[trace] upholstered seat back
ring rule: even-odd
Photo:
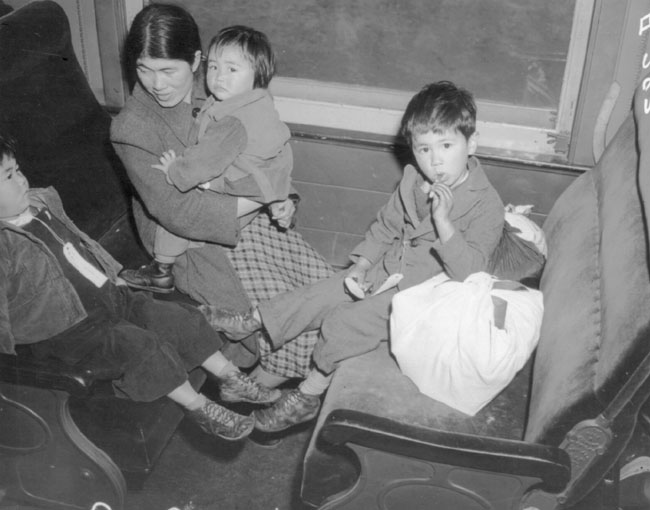
[[[647,176],[650,172],[643,158],[650,149],[650,139],[646,136],[650,119],[644,112],[644,91],[639,87],[635,101],[635,111],[629,115],[596,166],[579,177],[556,202],[544,225],[547,237],[549,256],[541,281],[541,288],[544,293],[545,314],[533,371],[533,381],[526,440],[559,446],[565,435],[578,421],[596,417],[605,410],[635,370],[645,370],[643,363],[650,350],[650,275],[648,267],[648,227],[644,201],[650,200],[650,189]]]
[[[68,20],[62,8],[52,0],[31,3],[3,17],[0,21],[0,131],[11,135],[18,140],[22,168],[32,187],[54,186],[60,193],[68,213],[81,228],[93,237],[100,237],[127,209],[126,193],[119,174],[120,166],[109,142],[110,116],[95,98],[73,51]]]

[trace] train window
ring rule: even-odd
[[[205,45],[220,28],[233,24],[250,25],[267,33],[278,55],[279,72],[270,86],[283,119],[291,125],[294,134],[321,137],[340,137],[392,143],[404,108],[412,94],[426,83],[447,78],[474,92],[479,106],[480,155],[539,164],[587,168],[594,164],[598,150],[616,131],[629,109],[647,37],[639,37],[639,20],[648,15],[645,1],[557,0],[542,2],[534,0],[355,0],[219,0],[175,0],[196,16]],[[116,111],[123,105],[127,90],[119,64],[119,51],[130,21],[148,0],[94,0],[106,106]],[[602,116],[603,105],[609,101],[614,107]]]
[[[278,56],[279,72],[271,87],[284,119],[295,125],[342,129],[389,137],[395,133],[402,112],[412,93],[428,82],[449,79],[471,90],[478,99],[482,152],[529,153],[535,156],[562,158],[567,144],[556,141],[570,131],[583,69],[594,0],[539,2],[535,0],[434,1],[428,0],[361,0],[353,2],[312,0],[221,0],[217,8],[210,2],[185,1],[184,5],[196,16],[206,45],[217,28],[232,24],[247,24],[265,32],[270,38]]]

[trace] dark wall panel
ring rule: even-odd
[[[302,197],[297,216],[297,228],[309,243],[331,263],[337,266],[347,265],[349,251],[362,239],[365,232],[398,183],[402,173],[402,164],[391,148],[361,144],[304,138],[295,138],[292,142],[294,153],[294,185]],[[517,205],[530,204],[534,206],[531,218],[541,225],[561,192],[580,174],[576,171],[543,167],[534,167],[482,158],[482,163],[490,180],[500,194],[504,203]]]

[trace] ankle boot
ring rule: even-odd
[[[119,276],[126,282],[128,286],[135,289],[146,290],[159,293],[171,293],[174,289],[174,277],[172,273],[173,263],[162,263],[154,260],[147,265],[143,265],[138,269],[126,269],[121,272]]]

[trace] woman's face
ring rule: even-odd
[[[200,63],[201,52],[197,51],[192,65],[183,60],[175,59],[152,58],[144,56],[139,58],[136,63],[137,76],[142,86],[162,107],[168,108],[173,107],[184,101],[190,103],[194,78],[194,74]]]

